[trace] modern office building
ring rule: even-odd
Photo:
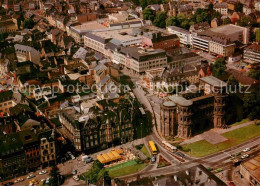
[[[243,56],[244,62],[252,65],[257,64],[259,65],[260,63],[260,45],[256,44],[253,44],[249,46],[244,49],[244,53]]]

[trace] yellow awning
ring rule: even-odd
[[[113,155],[117,158],[115,159],[120,159],[122,157],[115,151],[111,151],[112,154],[113,152]]]
[[[103,158],[107,161],[105,162],[110,162],[111,160],[107,154],[102,154]]]
[[[111,160],[116,160],[116,157],[112,154],[114,153],[110,152],[106,154],[110,157]]]
[[[116,160],[120,159],[121,157],[119,153],[114,150],[107,153],[108,154],[103,154],[97,155],[97,160],[101,163],[103,164],[106,163]]]
[[[102,155],[97,155],[97,158],[99,162],[103,164],[107,162],[106,161],[103,157]]]
[[[121,149],[115,149],[114,152],[115,150],[118,154],[122,154],[123,152],[123,150]]]

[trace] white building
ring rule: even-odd
[[[51,87],[40,87],[38,88],[33,90],[33,95],[36,101],[44,97],[45,96],[51,95],[52,94]]]
[[[184,45],[190,45],[192,44],[191,39],[191,33],[188,31],[179,27],[173,26],[169,26],[168,28],[167,26],[167,31],[173,34],[176,34],[180,39],[180,43]]]
[[[192,44],[193,48],[196,48],[204,51],[209,52],[209,43],[211,39],[209,37],[201,36],[193,36],[192,39]]]
[[[105,47],[108,42],[113,39],[116,40],[118,45],[126,47],[128,46],[135,45],[140,45],[142,42],[142,36],[135,34],[134,35],[131,28],[129,29],[110,30],[108,31],[90,32],[85,34],[84,39],[84,46],[90,48],[103,54],[105,54]]]
[[[219,2],[221,3],[216,3],[214,6],[214,10],[222,14],[223,15],[227,15],[228,13],[228,4],[225,2]]]
[[[40,62],[40,52],[38,51],[32,47],[24,45],[19,44],[15,44],[14,47],[15,47],[15,51],[17,56],[18,62],[30,61],[34,63],[39,64]]]
[[[114,55],[113,62],[132,70],[135,72],[139,73],[143,73],[148,70],[165,67],[167,66],[167,58],[166,53],[164,50],[160,49],[144,49],[140,47],[123,47],[119,50],[115,50]]]

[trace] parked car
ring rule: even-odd
[[[229,186],[234,186],[236,185],[232,182],[234,181],[230,181],[228,182]]]
[[[45,183],[48,184],[49,184],[50,181],[50,177],[47,178]]]
[[[75,158],[75,156],[69,151],[66,153],[68,154],[70,158],[74,160]]]
[[[76,175],[72,177],[74,178],[73,179],[77,181],[79,181],[79,177],[80,176]]]
[[[90,157],[89,157],[85,159],[85,163],[89,163],[93,161],[94,160]]]
[[[245,159],[249,157],[249,155],[247,154],[245,154],[240,157],[243,159]]]
[[[45,179],[41,179],[41,182],[44,183],[47,181]]]
[[[176,154],[182,158],[185,156],[184,154],[180,152],[176,152]]]
[[[71,159],[74,160],[75,158],[75,156],[71,155]]]
[[[250,148],[246,148],[242,151],[245,152],[251,151],[250,150]]]
[[[74,169],[72,172],[73,175],[76,175],[77,174],[77,170]]]
[[[153,163],[156,162],[156,157],[154,156],[152,156],[151,160]]]
[[[43,170],[39,172],[39,175],[42,175],[47,173],[47,171],[45,170]]]
[[[15,183],[18,183],[24,181],[24,179],[22,178],[17,178],[19,179],[15,180]]]
[[[7,183],[3,185],[6,186],[13,185],[15,183],[11,182],[7,182]]]
[[[30,179],[35,177],[35,175],[31,174],[28,176],[27,175],[27,179]]]

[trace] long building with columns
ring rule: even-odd
[[[201,78],[199,87],[191,88],[177,95],[169,96],[165,102],[161,104],[160,123],[158,127],[160,134],[164,136],[175,136],[183,138],[189,138],[201,132],[214,127],[217,128],[222,127],[226,125],[225,118],[225,104],[227,95],[226,90],[227,84],[213,76],[206,76],[208,77]]]

